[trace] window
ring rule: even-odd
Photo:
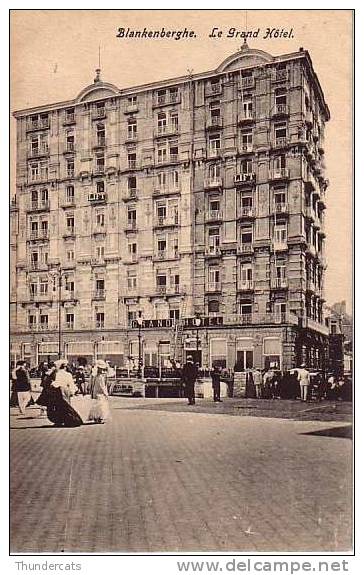
[[[36,316],[30,313],[28,316],[28,321],[29,329],[35,329],[36,325]]]
[[[128,178],[128,187],[129,195],[135,195],[136,193],[137,185],[137,181],[135,176],[133,176]]]
[[[242,104],[243,110],[243,117],[246,119],[252,119],[253,117],[253,106],[252,95],[243,93],[243,100]]]
[[[128,165],[130,169],[135,169],[136,167],[136,154],[137,153],[132,152],[128,153]]]
[[[70,294],[70,295],[74,294],[75,287],[74,280],[72,279],[66,278],[66,282],[65,286],[66,292],[67,290]]]
[[[248,152],[252,151],[253,147],[253,135],[252,130],[244,130],[240,132],[241,136],[241,142],[242,150]]]
[[[104,312],[96,312],[96,328],[104,328],[105,322]]]
[[[251,195],[245,195],[244,192],[241,196],[241,207],[243,211],[243,213],[245,209],[248,213],[252,208],[253,202],[253,199]]]
[[[170,154],[170,160],[171,162],[175,162],[178,161],[178,155],[179,151],[178,146],[170,146],[169,152]]]
[[[137,120],[135,119],[129,119],[128,122],[128,139],[133,139],[133,140],[137,138]]]
[[[211,200],[210,198],[209,211],[210,216],[215,217],[217,217],[220,213],[220,200],[218,199],[212,198]]]
[[[67,312],[69,313],[66,313],[66,325],[67,329],[74,329],[74,315],[75,314]]]
[[[237,350],[236,359],[239,369],[249,369],[253,367],[253,340],[250,338],[238,338],[236,342]]]
[[[263,339],[263,347],[264,365],[266,369],[272,367],[280,368],[281,347],[282,346],[280,338],[268,337]]]
[[[102,261],[104,259],[105,251],[105,246],[103,245],[97,245],[96,248],[96,258],[98,261]]]
[[[136,321],[137,317],[137,312],[134,310],[128,310],[128,325],[131,326],[132,324],[132,322]]]
[[[161,105],[165,104],[166,102],[166,90],[159,90],[157,93],[157,103]]]
[[[159,238],[157,242],[157,245],[158,255],[164,257],[164,256],[166,252],[166,239],[164,238]]]
[[[167,130],[167,117],[165,113],[163,112],[158,113],[157,122],[158,134],[165,134]]]
[[[73,203],[75,198],[75,192],[73,184],[68,186],[66,186],[66,202],[69,203]]]
[[[274,227],[274,239],[275,243],[280,244],[286,244],[287,238],[287,228],[286,223],[277,223]]]
[[[240,230],[240,234],[241,244],[251,244],[253,240],[253,234],[252,225],[250,224],[243,224]]]
[[[72,231],[73,233],[75,225],[74,224],[74,216],[72,215],[67,215],[66,218],[66,226],[68,231]]]
[[[158,223],[163,223],[166,218],[167,214],[167,208],[165,203],[157,203],[157,213]]]
[[[96,212],[96,227],[100,228],[105,226],[105,216],[104,212]]]
[[[274,129],[275,136],[275,140],[277,144],[284,144],[286,143],[287,133],[287,126],[285,122],[283,122],[275,124]]]
[[[209,152],[212,157],[219,155],[221,147],[221,140],[219,135],[215,135],[210,137],[209,142]]]
[[[135,95],[131,96],[129,96],[128,99],[128,106],[136,106],[137,104],[137,96]]]
[[[71,132],[66,134],[66,151],[71,152],[73,152],[75,148],[75,144],[74,146],[75,141],[74,134]]]
[[[48,329],[48,315],[46,314],[41,314],[40,317],[40,325],[41,329]]]
[[[105,281],[102,277],[102,279],[96,279],[96,293],[99,295],[103,295],[105,290]]]
[[[208,245],[209,253],[218,253],[220,244],[220,232],[219,228],[210,228],[208,232]]]
[[[241,282],[245,287],[249,287],[252,283],[253,278],[253,274],[252,265],[249,263],[242,263],[240,269],[240,278]]]
[[[137,259],[137,243],[135,242],[133,242],[128,244],[128,252],[129,256],[132,261],[136,261]]]
[[[75,118],[75,112],[74,108],[67,108],[65,112],[66,122],[73,122]]]
[[[38,285],[35,281],[30,283],[30,293],[31,297],[36,296],[38,292]]]
[[[137,215],[136,210],[135,208],[129,208],[128,211],[128,227],[135,229],[136,227],[136,219]]]
[[[165,189],[166,187],[167,178],[166,177],[166,173],[164,172],[160,172],[157,177],[158,183],[158,189]]]
[[[105,132],[105,126],[102,124],[97,124],[96,129],[96,134],[97,146],[103,147],[106,143]]]
[[[211,182],[215,182],[219,180],[220,178],[221,172],[221,168],[219,164],[213,164],[209,166],[209,179]]]
[[[220,112],[221,114],[220,107],[220,102],[214,102],[210,104],[210,111],[211,125],[214,126],[219,126],[220,124]]]
[[[286,111],[287,98],[286,89],[284,88],[277,88],[275,92],[275,96],[276,112],[279,113],[285,113]]]
[[[170,319],[175,320],[173,321],[178,321],[180,318],[180,309],[178,308],[173,308],[169,310],[169,315]]]
[[[137,288],[137,271],[134,269],[127,271],[127,285],[129,290],[132,290]]]
[[[172,291],[176,292],[174,293],[179,293],[180,282],[180,278],[179,274],[172,274],[170,277],[170,284]]]
[[[241,173],[244,174],[252,174],[253,172],[253,163],[251,159],[244,159],[241,163]]]
[[[66,163],[67,177],[74,177],[74,160],[72,159],[73,160],[68,159],[67,161],[66,159]]]
[[[218,313],[219,311],[219,301],[217,300],[209,300],[208,305],[208,312],[211,313]]]
[[[48,189],[42,189],[40,192],[40,196],[41,204],[42,206],[46,206],[48,203]]]
[[[214,365],[224,368],[226,367],[227,351],[227,344],[226,339],[210,339],[210,364],[216,366]]]
[[[286,158],[285,154],[281,154],[277,156],[276,156],[273,161],[274,170],[277,171],[279,171],[286,168]]]
[[[241,299],[239,302],[239,314],[245,316],[251,316],[252,312],[252,301],[249,299]]]
[[[38,163],[31,163],[29,167],[30,175],[30,180],[33,181],[37,181],[39,176],[39,167]]]
[[[167,278],[166,274],[162,273],[158,273],[156,277],[157,291],[162,294],[166,293]]]
[[[178,98],[178,88],[170,88],[169,93],[170,102],[173,103],[177,102]]]
[[[98,181],[96,184],[96,190],[97,194],[104,194],[105,192],[105,183],[102,181]]]
[[[105,157],[102,155],[100,155],[96,157],[96,172],[99,173],[104,173],[105,167]]]
[[[179,172],[176,170],[172,171],[171,173],[172,187],[176,189],[180,188],[179,187]]]
[[[170,115],[170,119],[171,127],[172,132],[174,133],[178,132],[178,113],[174,112],[173,111]]]
[[[286,278],[286,267],[285,263],[277,263],[275,270],[275,277],[278,279],[285,280]]]
[[[218,285],[220,281],[220,269],[216,266],[210,266],[208,270],[208,282],[209,286],[218,286]]]
[[[158,147],[157,155],[157,159],[159,164],[164,163],[167,161],[167,150],[166,146],[162,146],[164,147]]]

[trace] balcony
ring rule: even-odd
[[[159,295],[166,295],[166,291],[167,291],[166,285],[157,285],[156,288],[156,293]]]
[[[45,230],[31,231],[29,235],[29,240],[32,241],[41,241],[48,240],[49,238],[49,229]]]
[[[92,296],[94,300],[103,300],[105,299],[105,295],[106,293],[104,289],[98,289],[93,292],[93,296]]]
[[[252,280],[239,280],[238,283],[237,287],[238,291],[250,291],[254,289],[254,281]]]
[[[286,147],[288,144],[288,138],[286,137],[278,137],[274,140],[273,144],[275,148],[279,148]]]
[[[206,288],[206,292],[210,293],[215,292],[220,292],[221,290],[221,282],[208,282]]]
[[[250,172],[252,173],[240,173],[236,174],[234,179],[236,187],[237,186],[250,186],[254,185],[256,177],[256,173]]]
[[[211,189],[222,188],[223,183],[221,177],[208,177],[204,179],[204,188],[207,189]]]
[[[208,96],[214,96],[222,93],[222,85],[219,81],[219,83],[216,83],[208,84],[205,89],[205,95]]]
[[[271,288],[272,289],[284,289],[288,288],[288,280],[285,278],[271,278],[271,284],[270,282]]]
[[[46,182],[48,179],[48,169],[43,169],[39,172],[29,174],[28,181],[30,184],[37,183]]]
[[[287,81],[289,77],[288,70],[286,69],[277,69],[273,71],[273,74],[272,81],[275,82]]]
[[[167,259],[167,250],[160,250],[154,255],[154,259],[158,261]]]
[[[64,330],[74,330],[74,325],[75,325],[73,321],[71,322],[66,322],[63,327]]]
[[[66,290],[62,295],[61,300],[66,302],[75,301],[77,298],[76,294],[74,290]]]
[[[238,150],[240,155],[241,154],[251,154],[253,151],[253,144],[251,143],[247,143],[249,144],[240,144]]]
[[[50,207],[50,203],[48,199],[43,201],[30,201],[27,207],[27,211],[49,211]]]
[[[75,144],[73,143],[67,143],[65,147],[64,153],[67,154],[74,153],[75,151]]]
[[[96,204],[102,204],[106,203],[107,199],[107,194],[104,192],[93,192],[88,194],[88,200],[91,204],[95,205]]]
[[[132,232],[137,230],[137,224],[136,220],[131,220],[133,221],[128,221],[125,228],[125,232]]]
[[[169,186],[165,185],[164,186],[160,186],[155,188],[153,191],[153,196],[157,196],[161,197],[166,195],[180,194],[180,189],[179,185],[173,185]]]
[[[106,117],[106,108],[103,106],[102,106],[95,108],[92,112],[92,119],[95,120],[102,119]]]
[[[318,332],[326,336],[330,335],[329,334],[329,330],[325,325],[314,320],[310,318],[306,318],[305,323],[306,323],[306,327],[313,330]]]
[[[130,160],[128,161],[128,165],[127,169],[130,170],[136,170],[137,168],[137,161],[135,160]]]
[[[168,217],[158,216],[154,219],[154,223],[153,227],[155,228],[162,227],[169,227],[178,226],[179,224],[179,220],[178,216],[172,217]]]
[[[75,237],[75,228],[73,227],[68,227],[63,233],[63,238],[71,238]]]
[[[32,261],[29,263],[29,267],[31,270],[38,271],[43,271],[48,270],[48,263],[43,261]]]
[[[205,249],[205,256],[213,256],[213,257],[222,255],[221,254],[221,248],[218,246],[210,246]]]
[[[40,119],[34,120],[30,119],[27,123],[27,131],[38,130],[47,129],[50,127],[49,118],[43,118],[45,119]]]
[[[126,136],[125,141],[127,143],[137,142],[138,138],[138,133],[135,131],[131,131],[133,132],[128,132]]]
[[[60,203],[60,207],[67,208],[75,207],[76,205],[76,203],[75,196],[67,196],[61,200]]]
[[[31,293],[29,294],[29,298],[31,302],[47,302],[52,301],[52,295],[48,292],[44,293],[40,293],[36,292],[38,293]]]
[[[238,209],[238,218],[251,218],[255,217],[255,209],[251,206],[240,206]]]
[[[253,248],[253,244],[251,243],[242,243],[238,245],[237,246],[237,254],[249,254],[253,253],[254,249]]]
[[[180,294],[180,286],[179,284],[175,284],[173,285],[172,285],[168,288],[167,293],[169,295],[176,295]]]
[[[206,220],[204,221],[220,221],[222,218],[222,212],[219,210],[209,210],[206,215]]]
[[[289,115],[289,108],[287,104],[282,104],[284,103],[280,104],[276,104],[275,109],[274,107],[273,115],[277,117],[281,117]]]
[[[93,146],[93,149],[101,148],[105,148],[107,145],[107,141],[105,137],[101,137],[100,135],[94,142],[92,148]]]
[[[153,101],[153,107],[156,107],[180,103],[181,99],[180,93],[179,92],[175,92],[169,93],[166,92],[165,94],[158,94],[154,96]]]
[[[75,172],[74,168],[72,169],[68,169],[67,168],[66,173],[65,177],[68,179],[72,179],[75,178]]]
[[[28,158],[35,158],[49,155],[49,146],[45,144],[35,148],[31,148],[28,153]]]
[[[91,260],[91,264],[97,266],[103,265],[105,264],[105,260],[104,256],[100,256],[102,255],[94,257]]]
[[[240,111],[238,115],[238,124],[242,125],[247,124],[249,124],[255,121],[255,112],[252,110],[243,110],[245,111]]]
[[[123,200],[124,202],[137,199],[137,188],[129,188],[125,194],[123,196]]]
[[[93,175],[98,176],[103,176],[105,173],[105,165],[103,164],[99,164],[101,165],[96,165],[93,171]]]
[[[107,230],[106,226],[104,225],[95,225],[92,232],[94,234],[92,235],[106,234]]]
[[[275,168],[272,170],[270,170],[269,176],[271,181],[272,180],[282,180],[289,179],[289,169],[285,168]]]
[[[169,124],[171,125],[166,125],[158,126],[156,130],[154,132],[154,137],[156,138],[165,136],[176,135],[179,133],[179,126],[175,124]]]
[[[74,124],[76,121],[75,114],[74,112],[70,113],[68,113],[66,112],[64,117],[63,124],[66,125]]]
[[[255,79],[254,76],[247,76],[241,78],[241,87],[244,88],[249,88],[253,87],[255,83]]]
[[[208,158],[218,158],[222,155],[222,151],[221,148],[208,148],[207,152]]]
[[[136,113],[139,111],[139,107],[137,103],[132,103],[134,104],[128,103],[127,102],[124,112],[125,114],[129,114]]]
[[[206,129],[208,130],[221,129],[223,128],[223,121],[222,117],[218,116],[213,116],[207,120],[206,123]]]
[[[274,203],[273,208],[273,213],[276,214],[284,215],[284,214],[288,215],[288,205],[284,203]]]

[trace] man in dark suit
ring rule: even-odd
[[[188,399],[188,405],[195,405],[195,383],[197,378],[198,372],[196,365],[193,362],[192,356],[187,356],[187,360],[186,363],[183,367],[181,377],[182,383],[185,389],[185,395]]]

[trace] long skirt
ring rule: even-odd
[[[97,398],[93,400],[93,404],[90,409],[89,420],[94,421],[98,423],[103,423],[108,420],[111,416],[110,411],[108,400],[104,395],[98,395]]]
[[[63,399],[62,394],[59,388],[51,388],[49,392],[47,410],[47,416],[49,420],[57,426],[72,427],[78,427],[83,423],[81,418],[77,412]]]

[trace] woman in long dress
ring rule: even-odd
[[[91,397],[94,401],[90,411],[89,418],[90,421],[94,421],[98,423],[103,423],[110,418],[110,411],[108,401],[108,396],[106,375],[108,367],[106,363],[102,360],[98,360],[96,363],[97,371],[97,375],[92,379],[91,390]]]
[[[47,418],[57,426],[72,427],[77,427],[83,424],[81,417],[70,405],[70,399],[77,389],[73,381],[72,375],[66,370],[67,364],[67,360],[59,360],[54,363],[58,369],[54,381],[49,385],[47,400]]]

